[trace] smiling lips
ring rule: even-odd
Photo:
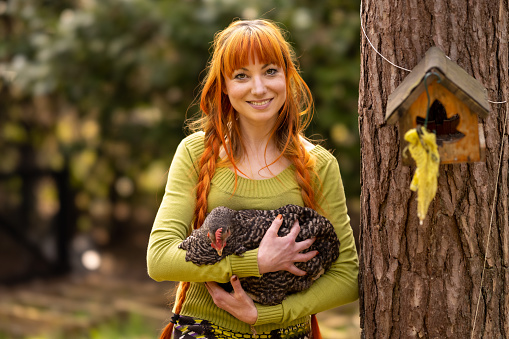
[[[271,99],[264,99],[266,100],[251,101],[247,101],[250,105],[255,106],[258,108],[263,108],[261,107],[266,106],[273,100]]]

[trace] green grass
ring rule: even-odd
[[[0,332],[0,339],[66,339],[70,338],[77,339],[152,339],[159,336],[160,325],[144,318],[140,315],[135,313],[131,313],[114,319],[107,320],[99,325],[85,330],[81,329],[61,331],[27,336],[23,337],[15,336]]]
[[[136,314],[130,314],[126,321],[116,319],[113,321],[103,324],[96,328],[91,329],[88,338],[93,339],[144,339],[155,338],[158,334],[158,329],[148,323],[140,316]]]

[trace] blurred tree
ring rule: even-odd
[[[127,229],[136,232],[132,225],[141,224],[139,246],[143,247],[164,186],[166,172],[177,144],[184,135],[183,122],[199,110],[193,103],[209,56],[210,43],[215,32],[225,27],[235,18],[268,18],[284,24],[295,46],[304,77],[312,89],[316,102],[316,118],[308,133],[324,138],[326,147],[337,151],[348,195],[359,195],[359,156],[356,109],[359,66],[357,1],[329,1],[318,4],[309,0],[250,1],[249,5],[229,0],[146,1],[142,0],[64,0],[56,1],[12,0],[0,3],[0,37],[5,43],[0,46],[0,110],[0,151],[4,156],[0,169],[6,176],[0,184],[0,190],[9,191],[6,200],[19,215],[37,215],[35,194],[40,180],[52,173],[68,173],[72,195],[69,199],[76,210],[71,214],[80,232],[90,234],[94,242],[100,245],[120,243]],[[48,190],[54,192],[44,199],[55,200],[55,212],[46,218],[51,225],[63,204],[56,180],[51,178]],[[46,172],[31,181],[19,174],[28,169]],[[38,228],[28,220],[26,227]],[[0,208],[0,216],[10,210]],[[13,224],[22,223],[18,217]]]

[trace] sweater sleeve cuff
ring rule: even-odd
[[[262,276],[259,272],[258,265],[258,249],[256,249],[247,251],[241,256],[234,255],[230,255],[230,260],[232,271],[232,273],[236,275],[240,278],[252,276]]]
[[[278,304],[273,306],[262,305],[255,303],[258,313],[258,317],[256,322],[254,326],[262,325],[270,323],[274,323],[279,324],[282,322],[283,314],[283,308],[282,304]]]

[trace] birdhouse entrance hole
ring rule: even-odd
[[[435,133],[436,137],[437,145],[441,146],[444,142],[453,143],[465,137],[465,135],[456,129],[460,122],[460,117],[458,113],[447,119],[447,113],[445,108],[439,100],[435,100],[432,104],[429,110],[427,129]],[[417,125],[424,126],[426,119],[418,116],[416,120]]]

